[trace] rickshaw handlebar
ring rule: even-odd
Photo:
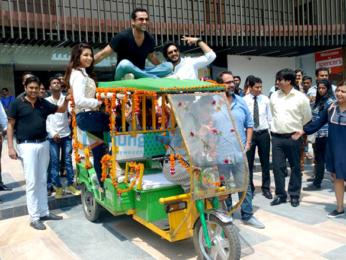
[[[174,196],[169,197],[165,198],[160,198],[159,201],[160,204],[163,204],[179,200],[185,200],[190,198],[191,196],[190,192],[189,194],[185,194]]]

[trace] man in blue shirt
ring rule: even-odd
[[[6,113],[7,114],[9,109],[10,109],[11,104],[12,104],[15,99],[15,97],[11,95],[8,94],[8,92],[9,92],[7,88],[2,88],[2,94],[3,96],[1,98],[1,102]]]
[[[217,82],[226,85],[228,89],[226,94],[235,123],[243,145],[244,145],[246,151],[250,150],[253,131],[254,124],[252,118],[251,113],[243,99],[237,95],[234,94],[235,85],[232,73],[229,71],[223,71],[217,75]],[[251,185],[249,181],[245,198],[241,206],[241,211],[243,223],[246,225],[249,225],[256,228],[265,228],[264,224],[260,222],[253,217],[252,196]],[[232,200],[231,198],[225,201],[229,211],[232,207]],[[238,195],[240,200],[242,195],[241,191]],[[227,121],[223,121],[223,125],[227,123]],[[233,126],[231,123],[230,125],[231,129]],[[226,108],[225,107],[221,108],[221,110]],[[220,171],[224,170],[221,167]],[[229,113],[222,113],[227,115]]]

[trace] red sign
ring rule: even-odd
[[[323,67],[327,67],[329,70],[329,74],[333,74],[342,73],[343,69],[342,50],[342,48],[337,48],[339,49],[335,49],[327,51],[315,53],[315,57],[316,69]]]

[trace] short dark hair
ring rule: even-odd
[[[167,51],[169,47],[173,45],[179,50],[179,45],[176,45],[178,44],[171,42],[173,41],[168,41],[170,42],[166,42],[163,47],[162,52],[164,56],[165,60],[166,59],[168,58]]]
[[[217,83],[223,84],[223,80],[222,78],[224,74],[228,74],[233,76],[232,72],[228,70],[224,70],[226,71],[223,71],[217,74],[217,78],[216,79]]]
[[[136,18],[136,13],[139,12],[145,12],[149,15],[146,9],[145,9],[141,7],[137,7],[139,8],[135,8],[132,12],[131,15],[131,19],[135,20]]]
[[[25,71],[22,76],[22,81],[24,78],[24,76],[29,75],[29,74],[34,76],[34,74],[33,73],[29,71]]]
[[[309,76],[304,76],[302,80],[302,81],[309,80],[312,82],[312,78]]]
[[[296,75],[296,74],[292,69],[287,68],[280,70],[276,75],[276,80],[280,80],[284,79],[290,81],[290,85],[294,86],[295,85]]]
[[[56,80],[58,80],[60,83],[60,79],[58,77],[54,76],[48,79],[50,80],[48,81],[50,86],[51,82],[51,81]]]
[[[257,83],[262,83],[262,80],[261,79],[257,77],[254,77],[250,79],[249,82],[249,86],[252,87]]]
[[[233,76],[234,80],[236,78],[238,78],[241,83],[241,77],[239,76]]]
[[[318,76],[320,71],[327,71],[329,76],[329,69],[325,67],[321,67],[321,68],[316,69],[315,74],[316,78]]]
[[[64,77],[64,74],[60,73],[58,73],[53,77],[59,77],[57,78],[61,77]]]
[[[1,89],[4,90],[8,92],[9,91],[8,88],[5,87]]]
[[[39,78],[35,76],[34,76],[27,78],[24,84],[25,87],[29,84],[33,82],[37,82],[40,87],[41,83],[41,82]]]
[[[304,71],[300,69],[296,69],[295,71],[296,75],[298,72],[301,72],[303,76],[305,75]]]

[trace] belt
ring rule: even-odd
[[[24,140],[18,141],[17,139],[17,143],[19,144],[26,143],[41,143],[47,140],[46,138],[42,138],[44,139],[29,140]]]
[[[291,136],[295,133],[283,133],[285,134],[273,133],[272,131],[271,135],[277,137],[287,138],[291,138]]]
[[[268,129],[263,129],[265,130],[254,131],[253,134],[256,135],[260,135],[268,132]]]

